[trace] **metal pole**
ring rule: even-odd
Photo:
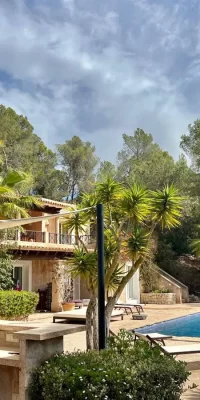
[[[105,293],[104,270],[104,224],[103,209],[103,205],[101,204],[97,204],[97,241],[98,263],[98,322],[99,344],[99,350],[104,349],[106,346],[106,333],[105,312]]]

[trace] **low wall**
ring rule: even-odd
[[[84,331],[86,326],[75,324],[54,324],[50,323],[44,324],[30,323],[14,321],[1,321],[0,322],[0,400],[28,400],[28,386],[31,370],[37,366],[43,361],[57,353],[61,354],[64,350],[64,336],[68,334]]]
[[[148,304],[166,304],[170,305],[172,304],[176,304],[176,294],[174,293],[142,293],[141,296],[141,303]]]

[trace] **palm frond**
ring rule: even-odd
[[[92,193],[83,193],[81,199],[81,203],[80,208],[87,208],[89,209],[84,212],[87,217],[88,220],[92,221],[96,220],[96,205],[97,205],[99,201],[98,196],[96,191]]]
[[[182,203],[184,198],[179,195],[177,189],[172,185],[170,186],[166,185],[163,190],[158,190],[154,192],[151,192],[152,196],[152,205],[153,221],[160,223],[162,229],[165,227],[169,229],[180,225],[180,219],[182,212],[183,208]]]
[[[117,289],[120,284],[122,280],[125,275],[126,274],[124,265],[120,266],[121,265],[117,264],[115,269],[114,270],[111,275],[106,289],[111,291]],[[107,269],[106,268],[105,271],[105,275],[107,271]]]
[[[84,233],[86,229],[86,225],[88,221],[88,217],[87,216],[84,212],[79,212],[81,213],[76,213],[68,214],[65,218],[64,227],[68,230],[69,230],[70,235],[74,230],[76,236],[79,236],[79,234]],[[71,211],[74,211],[74,208],[71,208]],[[70,211],[69,209],[68,207],[68,211]]]
[[[146,257],[148,255],[149,249],[149,235],[150,235],[149,231],[148,231],[142,227],[138,226],[136,226],[133,231],[124,242],[125,251],[127,255],[131,260],[135,260],[140,256]]]
[[[97,276],[97,255],[95,252],[91,253],[87,253],[84,249],[85,248],[76,248],[74,251],[73,257],[72,259],[68,259],[67,262],[68,270],[74,278],[78,276],[80,276],[85,279],[91,278],[95,276]]]
[[[15,196],[16,196],[16,193],[10,188],[6,186],[2,185],[0,187],[0,195],[3,195],[8,197]]]
[[[113,234],[112,230],[108,229],[104,231],[105,238],[104,245],[104,250],[105,264],[108,265],[110,264],[115,253],[120,251],[120,247],[119,242],[116,241],[116,237]]]
[[[44,208],[44,204],[43,203],[40,199],[39,197],[35,196],[21,196],[18,198],[19,204],[20,206],[25,208],[26,209],[30,209],[34,206],[41,208],[41,209]]]
[[[107,177],[105,181],[101,183],[97,183],[96,186],[96,190],[99,198],[103,204],[110,204],[110,205],[114,203],[121,198],[123,192],[123,188],[122,185],[117,182],[110,177]]]
[[[5,202],[1,204],[0,205],[0,215],[4,216],[6,218],[26,218],[30,215],[25,211],[25,209],[21,207],[14,203],[10,202]]]
[[[130,188],[125,190],[122,198],[119,205],[123,213],[135,223],[139,223],[145,220],[150,213],[151,209],[150,198],[148,191],[146,189],[135,184],[131,187]]]
[[[17,184],[22,182],[26,179],[28,175],[26,173],[13,170],[9,170],[6,176],[3,181],[3,185],[7,186],[11,188],[12,188]]]
[[[190,245],[190,247],[193,253],[198,257],[200,257],[200,239],[199,238],[191,240]]]

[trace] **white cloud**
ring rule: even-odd
[[[52,146],[56,143],[69,139],[72,135],[77,134],[84,140],[89,140],[96,144],[98,154],[103,158],[114,160],[121,145],[121,136],[123,132],[131,133],[137,127],[143,128],[154,135],[155,139],[176,157],[179,151],[178,146],[180,136],[186,128],[187,124],[197,117],[196,111],[188,103],[184,90],[186,81],[191,82],[191,70],[194,75],[194,59],[189,62],[187,74],[177,73],[178,55],[187,59],[190,40],[186,34],[192,22],[183,12],[187,6],[186,0],[180,0],[175,4],[170,0],[161,3],[157,0],[123,0],[95,3],[91,0],[57,0],[56,7],[53,1],[46,2],[15,0],[8,2],[4,0],[0,5],[1,18],[0,33],[0,70],[8,73],[8,79],[3,78],[0,88],[0,102],[14,108],[18,112],[27,115],[35,130],[47,144]]]

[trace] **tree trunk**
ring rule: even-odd
[[[93,330],[92,326],[93,310],[93,298],[91,298],[86,311],[86,346],[87,350],[92,350],[93,348]]]
[[[116,302],[116,298],[114,295],[113,297],[109,297],[106,307],[105,313],[107,328],[107,335],[109,335],[110,323],[112,312]]]
[[[106,307],[106,315],[108,334],[109,334],[110,321],[112,313],[112,312],[117,301],[120,296],[126,285],[132,277],[137,270],[141,265],[142,263],[142,259],[138,259],[138,261],[134,264],[133,265],[131,269],[127,274],[122,280],[113,296],[109,298]]]
[[[98,331],[98,300],[99,299],[95,298],[93,306],[93,349],[98,350],[99,348]]]

